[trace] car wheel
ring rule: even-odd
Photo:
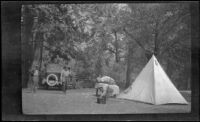
[[[56,85],[58,81],[58,77],[54,74],[49,74],[47,77],[47,83],[49,86],[53,86],[52,87]],[[50,80],[50,78],[53,78],[55,80]]]

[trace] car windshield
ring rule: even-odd
[[[57,72],[58,73],[62,71],[62,66],[58,64],[48,64],[47,67],[47,72]]]

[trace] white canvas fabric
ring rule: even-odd
[[[103,91],[108,91],[108,96],[112,96],[120,94],[119,93],[119,86],[115,85],[111,85],[103,83],[97,83],[95,86],[95,88],[103,88]]]
[[[98,82],[106,83],[111,84],[115,84],[115,80],[112,78],[108,76],[104,76],[100,78],[99,77],[97,78]]]
[[[142,70],[138,76],[135,80],[130,87],[123,92],[118,95],[117,98],[127,99],[132,100],[139,101],[147,103],[155,104],[155,105],[172,103],[187,104],[189,104],[187,102],[179,92],[173,84],[167,75],[164,71],[154,55],[152,57],[146,65]]]
[[[109,88],[107,89],[112,89],[112,92],[108,94],[110,95],[108,96],[112,96],[120,94],[119,93],[119,86],[115,85],[110,85],[108,86]]]

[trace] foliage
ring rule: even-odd
[[[190,57],[190,38],[191,34],[189,5],[186,3],[168,3],[122,4],[114,3],[116,4],[62,4],[28,5],[24,5],[22,9],[22,15],[26,23],[22,25],[25,29],[22,34],[29,38],[33,37],[32,41],[41,46],[43,50],[40,50],[43,55],[41,57],[43,64],[51,62],[58,63],[65,65],[70,65],[79,78],[90,80],[89,84],[94,84],[96,77],[100,74],[108,75],[114,78],[119,83],[126,83],[127,87],[132,82],[145,65],[152,54],[156,55],[159,61],[164,68],[171,79],[178,84],[182,84],[186,85],[190,76],[189,70],[190,66],[190,61],[188,61],[188,57]],[[74,66],[69,63],[74,61]],[[36,48],[32,48],[32,52],[34,52]],[[34,56],[31,57],[30,60],[34,60]],[[25,42],[31,41],[26,38]],[[34,17],[38,18],[35,22]],[[181,75],[185,77],[180,77]]]

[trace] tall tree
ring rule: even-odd
[[[169,51],[177,47],[177,45],[181,46],[182,44],[180,43],[188,43],[188,40],[190,40],[190,29],[188,26],[190,23],[190,13],[188,8],[188,4],[176,4],[172,3],[174,4],[139,4],[135,5],[133,4],[129,4],[130,9],[131,7],[131,12],[129,12],[130,19],[132,20],[131,22],[127,22],[127,24],[124,28],[124,32],[130,37],[143,49],[147,59],[148,61],[153,53],[158,58],[158,60],[163,61],[167,59],[166,56],[170,54]],[[178,61],[178,59],[175,59],[171,57],[170,56],[171,60]],[[187,50],[188,49],[180,48],[183,50]],[[187,48],[190,48],[190,45],[188,45]]]

